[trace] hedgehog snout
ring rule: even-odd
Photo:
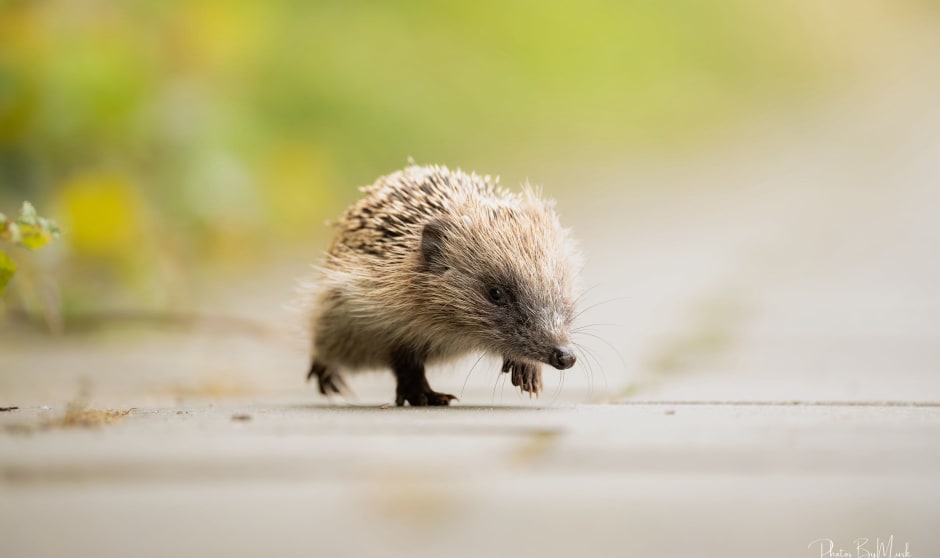
[[[571,368],[577,360],[573,348],[569,345],[559,347],[555,347],[552,351],[547,363],[559,370],[565,370]]]
[[[560,370],[565,370],[571,368],[577,360],[574,350],[569,341],[568,321],[564,315],[548,306],[543,312],[538,322],[542,328],[535,328],[535,337],[541,340],[537,343],[541,356],[536,359]]]

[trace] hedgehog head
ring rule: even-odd
[[[422,301],[438,332],[466,344],[516,360],[540,361],[559,369],[571,368],[576,360],[570,342],[571,324],[575,315],[573,292],[575,254],[566,230],[561,227],[552,204],[544,201],[529,187],[520,195],[503,192],[495,198],[476,198],[465,204],[456,204],[446,217],[427,222],[423,227],[418,254],[420,271],[429,283]]]

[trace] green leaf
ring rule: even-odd
[[[8,258],[3,252],[0,252],[0,294],[2,294],[6,286],[16,271],[16,266],[13,261]]]

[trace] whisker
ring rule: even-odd
[[[579,311],[572,317],[571,321],[573,321],[585,313],[602,305],[608,304],[620,300],[625,300],[631,297],[616,297],[600,301],[596,303],[590,305],[584,308]]]
[[[587,346],[582,346],[582,351],[583,349],[585,355],[596,364],[601,371],[601,376],[604,383],[604,393],[605,397],[609,390],[609,386],[603,364],[592,349]],[[592,400],[593,398],[593,392],[592,394]]]
[[[500,379],[507,374],[501,373],[496,376],[492,393],[491,401],[491,405],[495,405],[497,389],[500,384]]]
[[[506,383],[508,379],[509,374],[501,374],[502,378],[499,397],[499,405],[503,405],[503,400],[505,389]]]
[[[574,333],[585,330],[589,328],[600,327],[607,327],[622,328],[626,327],[625,324],[603,323],[590,323],[592,324],[587,324],[573,328],[570,332]]]
[[[560,382],[554,391],[553,396],[550,402],[553,406],[557,401],[561,394],[563,390],[565,377],[565,371],[559,371]]]
[[[580,302],[582,298],[583,298],[592,291],[601,285],[601,283],[597,283],[582,292],[577,296],[573,302],[576,306]]]
[[[602,337],[588,332],[580,331],[577,335],[585,335],[596,339],[607,346],[609,348],[616,354],[621,363],[622,367],[622,372],[626,373],[628,367],[625,359],[618,349],[612,344]]]
[[[594,375],[593,366],[590,359],[588,357],[584,347],[577,343],[574,343],[575,348],[579,352],[588,373],[589,387],[589,392],[588,396],[589,400],[593,399],[594,381]]]
[[[460,392],[459,400],[463,398],[464,391],[471,376],[473,371],[479,363],[486,355],[484,352],[475,362],[470,369],[466,377]]]

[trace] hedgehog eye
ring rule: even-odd
[[[490,301],[497,306],[504,306],[509,303],[508,297],[506,293],[502,288],[496,286],[492,286],[487,290],[487,295]]]

